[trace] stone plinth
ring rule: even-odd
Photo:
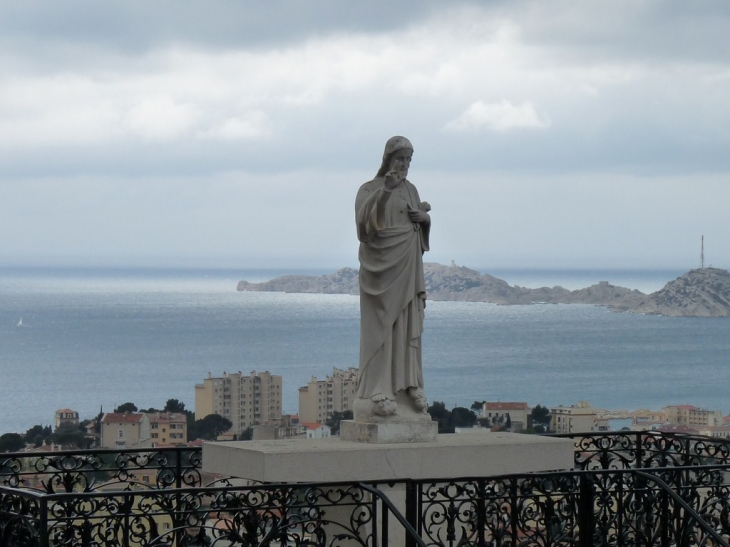
[[[484,433],[439,435],[435,442],[380,444],[347,441],[336,438],[322,439],[290,439],[271,441],[245,441],[203,444],[203,471],[266,482],[386,481],[402,479],[453,478],[497,475],[565,469],[571,469],[573,465],[573,440],[567,439],[507,433]]]
[[[401,443],[413,443],[436,442],[438,433],[438,425],[436,421],[420,422],[361,423],[350,420],[342,420],[340,424],[340,439],[344,441],[350,441],[364,443],[384,444]]]

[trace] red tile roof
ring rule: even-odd
[[[315,430],[321,427],[324,427],[325,424],[301,422],[297,425],[302,426],[303,426],[310,430]]]
[[[485,410],[527,410],[527,402],[487,402],[483,405]]]

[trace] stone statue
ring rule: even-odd
[[[360,266],[359,274],[361,319],[360,338],[360,377],[354,406],[354,422],[430,421],[427,411],[428,404],[423,389],[421,338],[426,300],[422,254],[429,250],[430,204],[421,201],[416,187],[406,179],[413,154],[413,147],[408,139],[397,135],[387,141],[381,166],[375,178],[361,186],[357,194],[355,206]]]

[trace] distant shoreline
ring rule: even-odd
[[[725,270],[710,268],[692,270],[667,283],[659,290],[646,294],[638,290],[614,285],[607,280],[601,280],[587,287],[570,290],[559,285],[530,288],[516,284],[511,285],[504,280],[463,266],[459,266],[452,262],[449,266],[433,263],[424,263],[424,272],[428,296],[430,300],[484,302],[505,305],[556,304],[584,304],[605,306],[615,311],[672,316],[697,317],[730,317],[730,273]],[[335,273],[317,276],[305,275],[286,275],[262,282],[239,281],[237,291],[250,291],[333,294],[359,294],[358,270],[346,266]]]

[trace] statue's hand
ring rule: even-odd
[[[390,192],[398,186],[402,180],[402,176],[401,172],[397,169],[391,169],[385,174],[384,181],[384,186],[386,190]]]
[[[417,209],[413,209],[409,204],[408,207],[408,213],[411,221],[415,223],[429,223],[430,219],[429,215],[425,212]]]

